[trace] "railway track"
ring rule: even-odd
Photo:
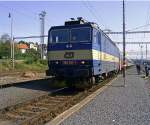
[[[11,125],[19,124],[20,125],[40,125],[46,123],[54,118],[59,114],[63,112],[69,108],[82,100],[87,96],[101,87],[110,81],[113,78],[109,78],[101,83],[101,84],[96,85],[89,89],[82,91],[74,90],[76,89],[64,88],[63,89],[53,92],[52,94],[48,94],[22,104],[17,105],[5,108],[0,111],[0,121],[5,122],[7,122],[11,123]]]
[[[53,79],[51,78],[43,78],[39,79],[28,79],[20,81],[16,81],[10,82],[4,84],[0,84],[0,89],[1,89],[14,86],[20,85],[23,84],[21,85],[26,84],[35,83],[43,81],[43,82],[46,81]]]
[[[21,103],[14,106],[12,106],[5,108],[1,110],[0,111],[0,121],[6,122],[4,121],[11,123],[11,125],[26,124],[31,124],[35,123],[35,121],[45,114],[47,112],[49,112],[49,109],[55,110],[55,108],[54,107],[61,103],[59,102],[64,102],[65,100],[70,98],[71,96],[69,95],[67,96],[60,94],[67,90],[67,88],[63,88],[53,91],[53,94],[46,94],[39,97],[35,99],[29,101],[25,103]],[[1,125],[1,122],[0,123]]]
[[[34,83],[47,80],[51,79],[51,77],[49,77],[43,76],[42,72],[41,74],[39,73],[36,77],[30,78],[21,76],[21,74],[24,74],[20,72],[16,72],[14,73],[6,73],[0,74],[0,89],[9,87],[14,86],[21,84],[26,84],[31,83],[35,82]]]
[[[9,76],[11,75],[12,76],[20,75],[21,72],[2,72],[1,74],[0,72],[0,77]]]

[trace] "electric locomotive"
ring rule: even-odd
[[[47,75],[59,77],[60,78],[71,79],[75,78],[76,79],[85,79],[91,83],[95,82],[95,78],[97,82],[102,75],[106,75],[111,72],[118,71],[120,67],[119,65],[120,63],[120,53],[118,48],[112,40],[94,23],[85,21],[82,17],[78,17],[76,21],[73,17],[70,21],[65,21],[65,25],[61,26],[55,26],[51,27],[48,33],[48,46],[47,50],[48,54],[48,69],[46,72]]]

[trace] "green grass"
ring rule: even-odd
[[[25,62],[28,60],[23,60],[19,61],[19,60],[17,61],[16,59],[15,64],[15,71],[22,71],[20,72],[28,71],[43,72],[47,69],[47,62],[46,60],[42,62],[43,61],[38,60],[40,61],[33,62],[28,64],[28,63]],[[12,71],[12,65],[10,60],[0,60],[0,72],[7,72]]]

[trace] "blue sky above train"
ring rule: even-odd
[[[17,36],[27,35],[34,34],[39,34],[39,19],[38,15],[40,11],[44,10],[47,12],[46,17],[46,32],[47,32],[50,26],[58,25],[62,25],[64,21],[69,19],[71,17],[77,17],[81,16],[88,20],[93,21],[98,23],[102,29],[107,28],[108,28],[114,31],[121,31],[122,29],[122,5],[121,1],[111,1],[89,2],[92,7],[93,5],[93,13],[97,16],[98,20],[94,17],[94,15],[90,13],[86,6],[87,6],[88,3],[81,1],[71,2],[67,1],[65,2],[61,1],[61,2],[56,1],[43,2],[37,1],[39,2],[29,2],[31,1],[21,2],[18,1],[14,2],[2,2],[1,0],[0,5],[0,16],[2,17],[0,23],[1,27],[0,34],[6,32],[10,33],[9,28],[9,24],[8,13],[12,11],[12,13],[14,17],[14,35]],[[126,3],[126,7],[127,25],[126,24],[127,29],[131,29],[135,27],[140,25],[145,24],[145,20],[147,13],[146,13],[149,6],[149,2],[137,1],[131,2],[127,1]],[[35,28],[31,28],[29,27],[34,27]],[[139,10],[140,7],[140,12]]]
[[[81,16],[85,18],[85,19],[89,21],[98,23],[101,29],[110,29],[113,31],[122,31],[122,2],[120,1],[98,1],[94,2],[80,1],[73,2],[65,1],[67,2],[61,1],[51,1],[43,2],[37,1],[39,2],[30,1],[22,2],[18,1],[12,2],[13,1],[3,2],[1,0],[0,5],[0,16],[3,17],[0,21],[0,36],[4,33],[9,33],[10,35],[10,20],[8,17],[8,13],[11,12],[14,18],[14,31],[13,29],[14,36],[27,36],[32,34],[33,35],[39,35],[40,31],[40,23],[38,14],[43,10],[47,12],[46,16],[45,29],[45,33],[46,35],[48,31],[51,26],[63,25],[65,21],[69,19],[70,17],[74,17],[75,18]],[[150,3],[149,1],[126,1],[126,26],[127,30],[131,29],[135,27],[149,23],[150,19],[150,11],[149,7]],[[145,35],[142,34],[141,36],[131,35],[133,36],[129,35],[127,37],[127,41],[138,41],[145,40],[145,41],[149,40],[148,35],[143,36]],[[122,41],[122,36],[116,36],[112,37],[114,41],[119,40],[117,41]],[[30,41],[35,41],[39,42],[39,39],[27,39]],[[127,46],[128,49],[132,49],[133,47]],[[139,46],[135,47],[136,48],[140,49]],[[148,30],[149,26],[145,29]],[[140,30],[144,30],[145,28],[144,28]],[[121,49],[121,46],[118,47]],[[46,44],[47,40],[45,40]]]

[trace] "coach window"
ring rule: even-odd
[[[65,29],[61,29],[59,30],[52,30],[50,34],[51,34],[50,37],[50,42],[53,43],[58,43],[69,42],[69,31]]]

